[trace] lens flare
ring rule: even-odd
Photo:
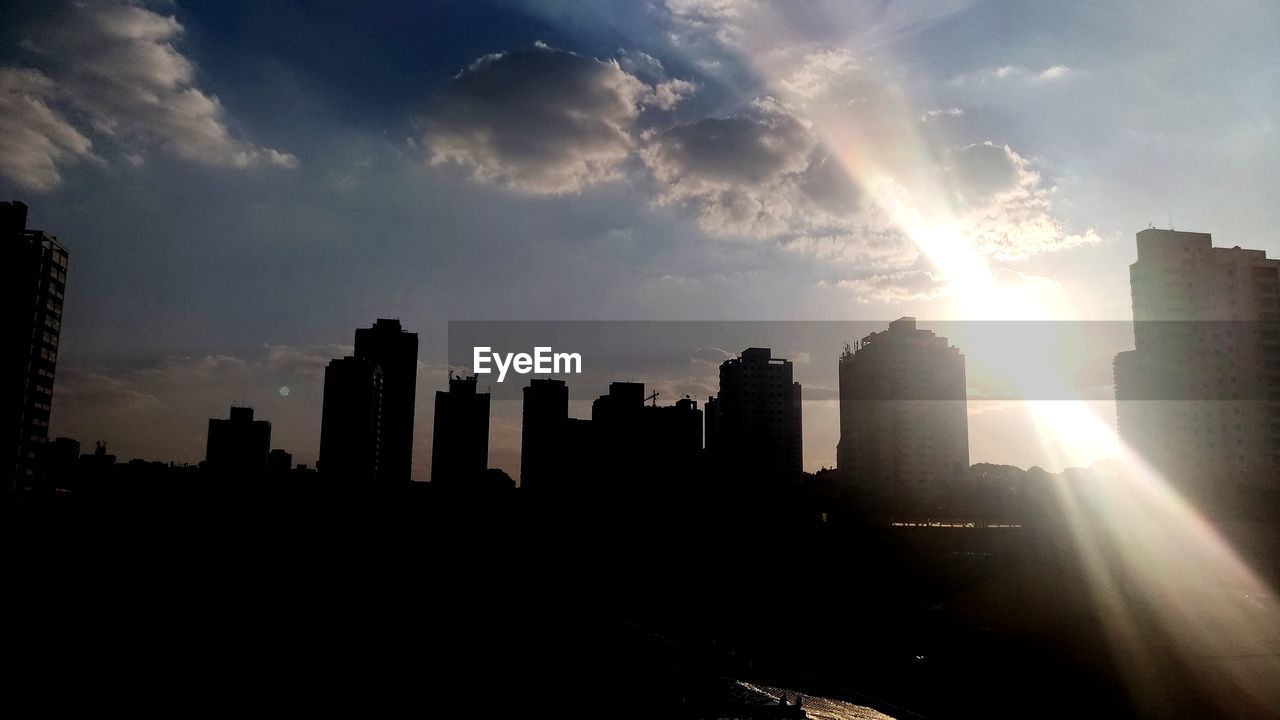
[[[1103,420],[1083,401],[1029,401],[1026,406],[1044,446],[1064,465],[1084,454],[1101,452],[1114,458],[1105,477],[1096,481],[1054,480],[1055,521],[1064,524],[1114,660],[1134,697],[1146,707],[1158,707],[1161,690],[1154,682],[1156,669],[1178,663],[1199,682],[1205,697],[1267,712],[1280,707],[1280,660],[1280,610],[1273,595],[1213,525],[1117,437],[1112,423]],[[989,260],[956,208],[957,191],[938,170],[943,161],[921,134],[918,111],[892,83],[876,89],[874,102],[861,103],[855,113],[848,104],[828,102],[810,92],[798,94],[791,79],[798,49],[813,45],[788,28],[788,17],[758,4],[751,15],[736,15],[724,46],[754,71],[773,94],[799,108],[845,173],[914,245],[950,288],[951,311],[965,320],[1064,319],[1071,306],[1034,292],[1000,287]],[[831,41],[852,52],[869,77],[886,77],[869,66],[887,50],[874,31]],[[1008,374],[1017,383],[1025,368],[1009,367]],[[911,23],[898,17],[889,24],[900,31]],[[847,18],[833,18],[824,27],[839,28]],[[1038,371],[1034,380],[1043,387],[1044,375]]]

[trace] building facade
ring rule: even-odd
[[[719,367],[719,390],[715,399],[709,399],[704,419],[708,446],[720,467],[729,472],[762,481],[774,481],[796,478],[802,471],[803,446],[802,441],[801,385],[793,380],[793,365],[788,359],[773,358],[770,348],[746,348],[739,357],[725,360]]]
[[[1137,233],[1137,261],[1130,266],[1135,349],[1117,355],[1114,366],[1118,428],[1121,438],[1167,478],[1187,489],[1209,490],[1222,487],[1260,485],[1275,487],[1280,480],[1275,468],[1280,467],[1280,259],[1269,259],[1262,250],[1213,247],[1211,234],[1149,228]]]
[[[889,328],[864,337],[840,355],[839,370],[840,438],[837,448],[837,470],[843,483],[871,495],[909,501],[920,510],[933,501],[942,501],[950,483],[960,479],[969,466],[965,368],[964,354],[931,331],[917,328],[915,318],[905,317],[890,323]]]
[[[68,252],[56,239],[40,231],[26,228],[27,206],[20,202],[0,202],[0,262],[5,276],[6,316],[5,417],[3,424],[6,472],[11,479],[10,490],[25,492],[36,479],[36,461],[48,436],[68,265]]]

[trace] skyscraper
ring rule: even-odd
[[[566,447],[568,432],[568,388],[564,381],[550,378],[533,378],[523,390],[520,483],[522,488],[538,493],[566,472],[564,461],[570,449]]]
[[[608,393],[597,398],[592,405],[592,424],[596,450],[604,472],[616,476],[632,474],[638,460],[644,452],[642,430],[645,396],[644,383],[615,381],[610,383]]]
[[[321,434],[318,470],[326,479],[367,484],[378,479],[381,437],[382,373],[380,367],[363,358],[349,356],[329,362],[325,373]]]
[[[714,452],[723,468],[760,480],[778,480],[794,478],[802,472],[802,438],[801,385],[793,380],[793,366],[789,360],[772,357],[770,348],[746,348],[739,357],[725,360],[719,367],[719,391],[714,402],[708,401],[707,423],[709,439],[714,438]]]
[[[32,483],[39,446],[47,440],[58,351],[69,253],[52,237],[40,231],[26,229],[27,206],[20,202],[0,202],[0,262],[5,274],[6,316],[5,415],[3,423],[6,472],[12,480],[10,487],[15,491],[24,491]]]
[[[487,469],[490,401],[490,393],[477,393],[477,376],[460,377],[450,374],[448,391],[436,391],[432,456],[432,483],[443,487],[479,477]]]
[[[959,350],[931,331],[917,328],[913,316],[890,322],[888,330],[869,334],[840,355],[839,367],[840,438],[837,449],[837,470],[846,485],[877,495],[919,503],[942,498],[949,482],[959,479],[969,466],[966,400],[965,358]]]
[[[382,378],[381,419],[381,435],[378,476],[382,484],[408,483],[411,479],[418,348],[418,334],[403,331],[399,320],[379,318],[371,328],[356,329],[354,355],[381,368]]]
[[[228,419],[210,419],[208,426],[206,458],[206,470],[219,475],[241,477],[260,475],[266,470],[270,448],[271,424],[264,420],[255,420],[253,408],[232,406]]]
[[[1267,258],[1264,250],[1213,247],[1211,234],[1148,228],[1137,233],[1137,261],[1130,266],[1135,349],[1118,354],[1114,364],[1118,430],[1123,440],[1168,478],[1185,487],[1203,490],[1278,483],[1276,469],[1280,464],[1280,318],[1280,260]]]

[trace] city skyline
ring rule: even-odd
[[[28,201],[32,223],[67,242],[79,268],[61,352],[52,433],[106,441],[125,456],[198,460],[200,426],[242,397],[270,419],[300,462],[315,462],[323,363],[347,353],[350,328],[394,316],[421,335],[419,386],[444,385],[445,322],[465,318],[660,319],[977,319],[1009,312],[1042,318],[1128,319],[1127,264],[1134,258],[1131,232],[1150,223],[1211,231],[1222,241],[1275,254],[1276,77],[1267,28],[1275,26],[1275,6],[1248,3],[1227,14],[1192,5],[1036,9],[986,4],[813,6],[781,17],[760,3],[604,4],[585,14],[554,6],[449,4],[307,13],[307,38],[289,32],[302,13],[297,7],[193,6],[13,3],[0,37],[5,136],[27,143],[2,155],[0,196]],[[495,416],[493,449],[510,473],[518,466],[518,414]],[[974,426],[972,459],[1000,461],[991,438],[1027,425],[1022,415],[1008,410],[996,430]],[[419,394],[413,478],[426,479],[431,433]],[[928,240],[949,224],[976,253],[954,257]],[[805,422],[823,447],[834,447],[835,412]],[[1014,464],[1064,465],[1027,438]],[[528,78],[554,77],[554,93],[518,92]],[[574,134],[557,131],[564,116],[590,119]],[[833,451],[804,461],[809,470],[835,463]],[[467,128],[486,128],[495,145],[477,144]],[[137,112],[137,97],[155,97],[155,113]],[[748,152],[761,141],[777,153]]]
[[[1017,461],[1026,455],[1026,448],[1015,446],[1019,441],[1046,442],[1046,438],[1036,436],[1037,428],[1021,427],[1022,437],[1013,437],[1007,424],[983,424],[988,415],[1011,407],[1023,410],[1045,402],[1090,408],[1096,419],[1114,427],[1115,404],[1110,385],[1098,385],[1103,374],[1110,380],[1113,353],[1127,354],[1134,332],[1132,323],[1014,322],[975,322],[943,321],[925,324],[910,316],[891,321],[794,323],[780,322],[750,323],[511,323],[463,323],[456,342],[464,345],[478,337],[510,341],[504,334],[518,327],[517,336],[574,338],[583,335],[595,338],[587,355],[588,365],[594,366],[587,382],[572,382],[573,375],[559,375],[572,381],[564,387],[570,415],[590,415],[597,388],[615,384],[644,386],[646,382],[660,390],[666,404],[673,397],[714,397],[718,383],[723,383],[723,359],[736,356],[713,343],[708,346],[705,339],[778,337],[801,359],[796,372],[803,368],[817,393],[807,394],[801,404],[806,418],[819,417],[819,432],[804,435],[804,471],[811,473],[838,466],[838,447],[844,361],[849,350],[842,353],[832,349],[853,340],[862,343],[904,324],[923,326],[919,332],[932,336],[932,331],[949,332],[967,340],[963,347],[950,349],[970,352],[978,361],[977,372],[970,371],[970,383],[955,386],[964,391],[966,424],[1000,441],[971,460],[975,464],[1013,465],[1024,469],[1044,464]],[[487,423],[500,431],[485,438],[491,446],[495,436],[500,444],[489,465],[519,481],[523,428],[519,391],[527,381],[523,375],[504,384],[516,390],[502,390],[491,407],[498,410]],[[1100,443],[1088,449],[1112,447],[1112,452],[1092,456],[1091,462],[1074,462],[1070,449],[1056,448],[1058,465],[1049,464],[1045,469],[1054,472],[1116,460],[1121,454],[1119,446]],[[329,359],[326,377],[336,365],[365,367],[381,403],[383,374],[380,364],[349,355]],[[194,466],[206,457],[204,436],[196,431],[185,438],[201,448],[197,455],[189,458],[147,457],[124,451],[121,459],[132,458]],[[309,454],[306,445],[323,446],[323,422],[319,434],[301,446],[274,443],[305,467],[317,467],[320,454]],[[381,328],[413,341],[417,334],[402,330],[398,320],[378,319],[371,328],[357,328],[356,336]],[[1063,350],[1083,344],[1092,346],[1090,353],[1071,362],[1060,363]],[[429,425],[418,417],[414,443],[421,446],[421,434],[435,435],[433,414],[428,411]],[[951,399],[957,393],[940,389],[942,385],[930,385],[922,392],[932,401]],[[382,407],[374,405],[376,416],[373,445],[382,443]],[[1207,310],[1196,315],[1211,334],[1224,331],[1206,318],[1217,316]],[[223,401],[219,414],[228,406],[252,408],[256,405],[244,397]],[[631,344],[611,346],[601,329],[608,327],[615,337],[628,336]],[[415,394],[411,383],[405,394],[403,382],[398,392],[386,393],[386,398],[398,397],[401,405]],[[645,342],[685,327],[666,344],[646,348]],[[1223,253],[1261,258],[1261,250],[1215,248]],[[702,375],[689,375],[678,357],[672,365],[671,351],[688,354],[683,363],[695,366]],[[295,385],[296,390],[283,385],[275,394],[284,399],[294,393],[316,389]],[[462,374],[466,365],[445,365],[444,376]],[[110,440],[73,437],[87,446],[96,442],[119,447]],[[1226,321],[1251,323],[1266,316],[1232,317]],[[297,438],[299,427],[291,425],[276,426]],[[429,452],[426,476],[412,476],[413,481],[431,480]],[[336,355],[351,353],[351,346],[334,345]],[[1171,386],[1152,395],[1157,398],[1179,391]],[[1195,236],[1211,242],[1207,233],[1173,233],[1180,236]],[[435,392],[440,395],[460,377],[455,377]],[[1107,430],[1109,443],[1117,443],[1114,430]],[[418,396],[420,410],[430,392]],[[1011,377],[1003,376],[1014,367],[1022,368]],[[1215,389],[1213,397],[1226,400],[1226,395]],[[1101,439],[1096,432],[1086,436],[1087,441]],[[563,328],[583,328],[562,336]],[[1149,317],[1138,324],[1161,323]],[[350,437],[356,425],[340,434]],[[1026,366],[1043,366],[1030,373]],[[407,423],[415,423],[414,414],[408,415]],[[1026,346],[1013,353],[1014,344]],[[1138,237],[1151,232],[1171,232],[1143,230]],[[906,357],[895,362],[911,363]],[[758,350],[746,347],[748,355]],[[474,375],[466,380],[478,383]],[[709,328],[714,332],[700,337]],[[836,422],[820,422],[829,417]]]
[[[14,589],[12,686],[43,708],[323,710],[365,716],[408,707],[436,716],[772,719],[1181,717],[1280,718],[1280,141],[1280,0],[1028,3],[1009,0],[219,0],[9,0],[0,4],[0,262],[6,281],[6,567]]]

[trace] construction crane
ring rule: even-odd
[[[652,401],[652,405],[656,407],[656,399],[660,393],[658,391],[654,391],[652,394],[644,398],[644,402]]]

